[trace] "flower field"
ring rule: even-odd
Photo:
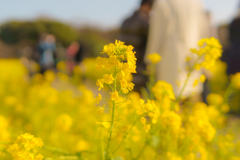
[[[133,46],[128,46],[119,41],[104,46],[100,56],[95,59],[85,59],[81,65],[74,68],[73,76],[67,76],[65,71],[66,67],[64,62],[59,62],[57,66],[58,70],[56,73],[52,71],[46,71],[43,75],[38,73],[30,77],[28,71],[19,59],[0,59],[0,159],[7,160],[90,160],[240,160],[240,130],[238,126],[240,121],[229,112],[239,113],[240,72],[230,77],[226,76],[226,65],[219,60],[222,52],[221,46],[215,38],[201,39],[195,49],[191,49],[192,55],[185,58],[190,65],[186,68],[189,76],[195,71],[202,69],[208,70],[211,74],[209,81],[211,93],[207,96],[207,103],[190,101],[187,97],[182,96],[189,78],[181,84],[182,90],[177,97],[173,92],[172,86],[168,82],[160,81],[154,82],[156,63],[161,63],[161,57],[157,54],[152,54],[148,57],[151,62],[148,73],[150,78],[145,91],[142,95],[134,91],[134,85],[132,81],[132,74],[136,73],[136,60]],[[194,81],[193,87],[205,82],[206,76],[202,75]]]

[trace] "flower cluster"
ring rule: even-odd
[[[8,152],[11,154],[14,159],[15,160],[42,160],[43,158],[44,157],[40,154],[37,154],[36,156],[36,152],[35,148],[38,148],[43,146],[43,143],[41,139],[39,138],[33,137],[35,136],[28,134],[30,133],[26,133],[21,135],[20,135],[12,145],[8,148]]]
[[[156,124],[158,119],[160,115],[160,111],[158,107],[156,106],[154,101],[152,100],[148,100],[146,104],[143,99],[140,99],[139,102],[139,106],[137,112],[137,114],[142,115],[148,116],[147,117],[149,124],[146,123],[146,117],[142,116],[140,120],[142,121],[140,122],[144,125],[144,129],[147,133],[148,132],[151,126],[151,122],[152,124]]]
[[[221,57],[222,53],[222,47],[218,40],[213,37],[211,38],[206,38],[202,39],[198,42],[199,50],[195,49],[191,49],[191,52],[195,54],[197,54],[199,59],[203,58],[205,59],[200,62],[195,64],[194,67],[194,68],[198,70],[202,67],[208,69],[212,69],[210,68],[214,66],[216,60]],[[185,59],[188,61],[189,59],[190,58]]]
[[[105,45],[103,49],[102,54],[106,53],[108,57],[107,58],[101,57],[97,57],[97,66],[96,64],[97,69],[103,68],[111,72],[111,74],[104,74],[102,79],[98,79],[96,84],[99,86],[99,90],[104,87],[104,84],[111,85],[117,77],[117,73],[119,73],[122,75],[121,81],[120,79],[121,91],[125,94],[132,90],[133,90],[134,84],[130,82],[126,79],[131,73],[136,73],[136,63],[135,52],[131,51],[133,50],[133,46],[129,45],[124,45],[124,42],[118,41],[116,39],[115,44],[111,43],[107,45]]]
[[[194,105],[190,116],[189,117],[187,124],[187,127],[189,134],[197,134],[201,135],[202,138],[207,141],[212,141],[213,137],[214,138],[216,131],[214,127],[212,126],[210,122],[211,118],[218,118],[218,113],[217,115],[214,113],[219,112],[213,108],[208,108],[208,107],[205,103],[199,102]]]
[[[170,86],[172,85],[164,81],[159,81],[153,86],[152,91],[154,94],[157,100],[161,100],[165,98],[169,98],[170,99],[175,100],[175,97],[172,86]]]
[[[174,133],[180,129],[182,122],[180,121],[182,121],[180,116],[178,114],[173,111],[167,111],[163,113],[161,117],[161,122],[163,126],[167,128]]]

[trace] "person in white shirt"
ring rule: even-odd
[[[153,5],[152,12],[150,16],[150,26],[147,47],[145,57],[145,62],[149,63],[147,59],[147,55],[155,52],[161,55],[162,60],[157,66],[157,71],[156,76],[157,80],[164,80],[172,85],[176,96],[178,96],[185,80],[187,77],[187,70],[186,72],[187,63],[185,62],[185,58],[190,55],[190,48],[197,48],[197,43],[201,38],[205,38],[207,36],[208,28],[205,11],[202,4],[200,0],[156,0]],[[184,97],[189,97],[193,92],[197,93],[201,93],[203,89],[202,84],[197,85],[194,89],[193,84],[194,80],[200,77],[202,71],[194,71],[190,77],[189,83],[187,85],[183,94]],[[180,86],[177,85],[176,81],[180,82]]]

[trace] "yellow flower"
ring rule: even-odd
[[[216,60],[221,57],[222,53],[222,47],[218,40],[213,37],[211,38],[207,38],[201,39],[198,43],[198,44],[200,48],[199,50],[193,49],[191,49],[191,51],[193,54],[197,54],[201,60],[199,61],[202,61],[198,63],[193,67],[198,70],[202,67],[207,69],[211,69],[214,65]]]
[[[133,83],[129,83],[128,87],[129,91],[132,91],[135,85]]]
[[[199,81],[200,80],[196,79],[193,84],[193,87],[196,87],[198,85]]]
[[[103,86],[104,82],[104,80],[102,79],[98,79],[96,83],[97,86],[99,86],[99,89],[97,90],[101,90],[101,88],[105,87]]]
[[[95,98],[96,103],[99,104],[99,102],[100,102],[102,98],[101,94],[97,94],[99,95]]]
[[[145,124],[144,127],[145,132],[148,132],[150,129],[151,125],[149,124]]]
[[[62,113],[64,114],[61,114],[57,117],[56,122],[56,124],[57,128],[63,131],[68,131],[71,127],[73,122],[72,121],[71,115],[70,117],[68,114]]]
[[[109,64],[110,66],[108,67],[119,66],[120,65],[120,61],[117,59],[116,55],[112,55],[114,56],[110,56],[109,59]]]
[[[96,68],[99,69],[104,68],[108,68],[109,63],[109,59],[107,58],[97,57],[96,62]]]
[[[87,141],[81,140],[80,140],[77,142],[76,149],[78,152],[85,151],[89,150],[90,148],[90,147]]]
[[[142,117],[141,118],[140,120],[142,124],[145,124],[146,122],[146,118]]]
[[[218,94],[214,93],[212,93],[207,96],[207,101],[209,104],[210,105],[216,105],[217,106],[222,104],[224,100],[222,96]]]
[[[161,62],[161,56],[160,55],[156,53],[151,53],[153,54],[149,54],[147,57],[151,62],[151,63],[155,64],[159,62],[160,60]]]
[[[206,77],[203,73],[200,77],[200,82],[204,83],[206,79]]]
[[[221,107],[221,111],[224,113],[228,113],[230,110],[230,108],[228,104],[223,104]]]
[[[103,107],[98,107],[98,113],[103,113],[105,109],[105,105],[104,103]]]
[[[47,81],[51,83],[52,82],[55,80],[55,73],[53,71],[47,70],[44,74],[44,76],[46,80]]]
[[[35,158],[35,160],[42,160],[44,157],[40,154],[38,154]]]
[[[130,92],[128,90],[129,83],[125,80],[127,79],[122,79],[121,81],[120,79],[121,88],[122,92],[126,94],[126,93]]]
[[[195,64],[194,69],[199,70],[201,69],[201,65],[199,64]]]
[[[104,74],[103,78],[103,82],[107,84],[112,84],[114,80],[113,76],[111,75],[113,74],[108,75],[110,74]]]
[[[157,99],[159,100],[163,98],[163,97],[167,97],[173,100],[175,100],[175,97],[172,86],[170,86],[172,85],[164,81],[158,81],[154,86],[152,89],[152,91],[154,94],[156,98]]]
[[[191,60],[191,57],[187,56],[185,60],[187,62]]]
[[[119,97],[118,92],[116,91],[112,93],[110,91],[111,97],[112,102],[113,101],[117,101]]]
[[[34,156],[36,153],[37,152],[35,148],[38,148],[43,146],[43,143],[41,139],[39,138],[33,137],[35,136],[28,134],[30,133],[27,133],[20,135],[16,140],[7,150],[12,156],[14,160],[21,160],[26,159],[27,156],[29,160],[30,159],[34,160]],[[39,154],[35,157],[35,160],[42,160],[43,158],[43,156]]]
[[[206,141],[210,141],[214,138],[216,131],[214,127],[207,121],[199,120],[197,125],[198,125],[200,133],[204,138]]]
[[[163,113],[161,117],[161,119],[163,126],[168,127],[173,130],[178,130],[181,126],[181,117],[173,111],[167,112],[169,111],[167,111]]]
[[[60,71],[65,71],[66,69],[66,63],[63,61],[61,61],[57,63],[57,67],[56,68]]]

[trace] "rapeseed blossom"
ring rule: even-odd
[[[168,83],[164,81],[159,81],[153,86],[152,91],[154,94],[156,98],[157,99],[161,100],[162,99],[165,97],[169,98],[173,100],[175,99],[175,97],[172,86]]]
[[[28,133],[27,133],[20,135],[13,144],[9,147],[7,151],[11,154],[14,159],[15,160],[42,160],[43,158],[44,157],[40,154],[37,154],[35,150],[33,149],[37,148],[41,148],[43,145],[43,143],[41,139],[39,138],[37,138],[32,135]]]
[[[103,51],[100,53],[105,54],[107,54],[107,58],[102,57],[98,57],[97,60],[97,66],[96,64],[97,69],[103,69],[107,70],[112,74],[105,74],[104,73],[103,78],[97,80],[97,81],[96,85],[99,86],[99,90],[104,87],[104,84],[107,84],[112,90],[112,92],[110,92],[111,97],[110,100],[112,103],[111,111],[112,113],[111,117],[109,134],[107,142],[106,152],[106,159],[111,159],[111,154],[109,150],[111,140],[112,136],[114,123],[115,119],[115,112],[117,105],[117,103],[121,103],[122,105],[125,104],[117,101],[120,99],[119,93],[122,92],[123,94],[127,94],[128,92],[133,90],[134,86],[135,85],[127,80],[127,79],[132,73],[136,73],[136,63],[135,52],[131,51],[133,50],[133,46],[129,45],[124,45],[124,42],[122,42],[117,40],[116,39],[115,44],[111,43],[103,47]],[[104,109],[104,107],[99,107],[98,109],[99,113],[103,113]],[[96,99],[97,103],[99,103],[100,99],[101,99],[99,95]],[[119,85],[120,89],[116,86]],[[148,128],[145,130],[149,130],[149,126]],[[121,77],[121,79],[118,78]]]
[[[135,72],[134,67],[132,47],[117,41],[116,43],[107,45],[103,48],[102,57],[98,57],[97,60],[89,59],[83,61],[85,68],[81,66],[81,71],[74,72],[73,78],[66,75],[64,63],[59,64],[59,72],[55,73],[51,71],[44,74],[37,74],[30,78],[26,78],[26,70],[16,60],[0,60],[0,98],[1,102],[0,129],[0,142],[0,159],[8,160],[12,157],[24,160],[29,159],[42,160],[44,155],[45,159],[129,159],[144,159],[191,160],[202,160],[237,159],[240,152],[240,144],[238,138],[231,132],[235,132],[231,125],[230,133],[226,125],[232,122],[225,114],[232,110],[227,95],[233,91],[238,91],[238,77],[233,79],[228,90],[223,87],[227,82],[227,76],[219,68],[226,69],[226,65],[217,61],[215,68],[210,69],[214,72],[214,78],[210,79],[214,92],[207,97],[208,105],[202,102],[192,103],[186,99],[178,102],[178,97],[175,98],[171,85],[163,81],[154,82],[148,91],[153,93],[152,97],[144,96],[132,91],[134,87],[131,74]],[[36,152],[39,145],[32,145],[29,134],[25,136],[26,147],[19,142],[9,143],[14,134],[20,132],[37,134],[44,140],[45,145],[41,150],[41,155]],[[96,81],[99,89],[105,88],[96,96],[80,81],[83,75]],[[195,68],[201,69],[204,56],[209,53],[203,53],[196,63]],[[12,67],[11,76],[6,73],[5,69],[9,62]],[[196,79],[203,84],[204,75]],[[73,83],[77,75],[79,81]],[[213,46],[204,42],[204,46]],[[194,67],[189,65],[189,72]],[[95,66],[99,71],[95,72]],[[72,87],[73,84],[78,86]],[[106,101],[105,105],[102,101]]]
[[[200,82],[204,83],[206,79],[206,77],[203,73],[200,77]]]
[[[198,55],[198,57],[201,61],[202,62],[197,62],[194,67],[195,67],[195,69],[199,70],[201,66],[202,67],[208,69],[209,69],[214,66],[216,60],[221,57],[222,53],[222,47],[218,40],[213,37],[211,38],[205,38],[201,39],[198,43],[199,49],[191,49],[191,52]],[[203,60],[201,59],[202,57],[203,59]]]
[[[101,52],[102,54],[106,53],[108,56],[108,58],[104,58],[100,57],[97,58],[97,63],[96,67],[99,68],[103,68],[113,73],[111,74],[105,74],[102,79],[98,79],[96,84],[99,86],[99,90],[103,87],[104,83],[107,84],[112,84],[116,77],[116,74],[114,77],[113,74],[115,71],[115,74],[120,73],[123,75],[121,80],[120,81],[121,89],[123,93],[127,93],[133,89],[134,84],[128,82],[126,78],[124,78],[128,76],[132,73],[136,73],[136,63],[135,52],[131,51],[133,50],[133,46],[129,45],[124,45],[124,42],[122,42],[117,40],[116,39],[115,44],[111,43],[103,47],[103,51]]]
[[[151,62],[151,63],[155,64],[159,62],[160,60],[161,62],[161,56],[160,55],[156,53],[151,53],[153,54],[149,54],[147,57]]]
[[[98,95],[95,99],[95,100],[98,105],[100,101],[101,101],[102,97],[101,93],[100,95],[99,93]]]
[[[196,79],[193,84],[193,87],[196,87],[198,85],[199,81],[200,80]]]

